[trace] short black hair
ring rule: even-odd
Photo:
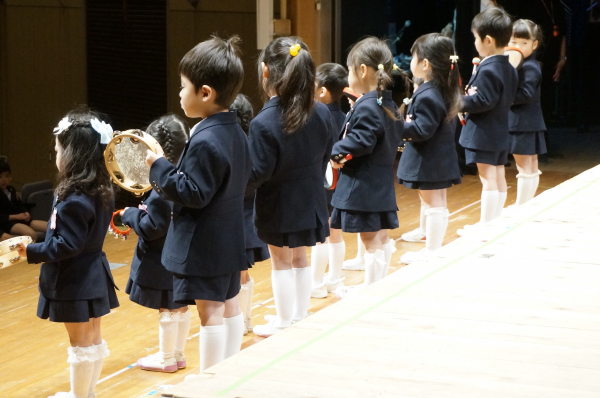
[[[229,109],[237,111],[237,116],[238,122],[244,131],[248,135],[249,133],[249,127],[252,120],[254,111],[252,106],[247,96],[243,94],[238,94],[236,98]]]
[[[343,94],[343,89],[348,86],[348,70],[341,65],[334,63],[325,63],[316,68],[316,83],[318,88],[324,87],[330,92],[333,102],[339,102]]]
[[[477,33],[482,40],[487,36],[494,38],[496,43],[496,47],[498,48],[507,46],[512,35],[512,18],[507,12],[500,8],[492,7],[476,15],[472,22],[471,29]]]
[[[243,83],[244,77],[244,68],[240,58],[241,52],[239,48],[242,39],[235,35],[226,40],[215,36],[198,44],[184,56],[179,65],[179,73],[189,79],[197,92],[204,85],[210,86],[217,92],[216,103],[227,109],[233,102]]]
[[[9,164],[3,160],[1,160],[0,163],[0,174],[7,172],[11,173],[11,169]]]

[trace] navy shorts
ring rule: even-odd
[[[175,303],[186,305],[195,305],[197,300],[206,300],[211,301],[224,302],[237,296],[241,288],[240,271],[237,271],[232,274],[208,277],[202,276],[190,276],[177,274],[173,273],[173,298]]]
[[[507,164],[508,158],[508,150],[498,151],[486,151],[476,150],[465,148],[465,157],[467,165],[475,165],[478,163],[491,165],[496,166],[503,166]]]

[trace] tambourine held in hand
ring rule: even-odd
[[[140,130],[128,130],[123,132],[115,131],[104,152],[105,164],[112,179],[118,186],[139,196],[153,188],[149,182],[149,170],[146,163],[147,150],[157,153],[162,153],[162,149],[156,140],[148,134]]]
[[[325,176],[325,181],[324,185],[326,189],[331,190],[335,189],[338,179],[338,175],[339,171],[332,167],[331,163],[328,163]],[[333,155],[331,158],[333,161],[338,163],[343,164],[347,161],[352,159],[352,154],[339,154],[337,155]]]
[[[515,47],[505,47],[504,55],[508,55],[509,59],[509,61],[514,68],[515,66],[515,69],[520,70],[524,62],[524,56],[522,52],[519,48]]]
[[[20,243],[28,244],[32,243],[31,237],[27,236],[17,236],[19,237],[14,237],[1,242],[0,243],[0,269],[9,267],[19,262],[24,260],[17,252]]]
[[[111,221],[109,228],[109,232],[113,234],[115,238],[116,239],[120,238],[125,241],[129,235],[132,229],[132,228],[126,226],[122,226],[126,229],[120,229],[115,223],[115,217],[119,215],[124,210],[122,209],[123,210],[118,210],[114,212],[112,216]]]

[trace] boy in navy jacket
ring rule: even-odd
[[[228,111],[243,83],[243,66],[238,54],[238,37],[234,36],[226,41],[215,37],[199,44],[185,55],[179,66],[182,85],[180,95],[182,108],[188,117],[204,119],[194,126],[177,166],[149,151],[147,161],[150,168],[150,181],[155,190],[163,197],[173,202],[172,218],[162,256],[162,265],[174,273],[173,288],[174,301],[183,304],[193,304],[197,306],[202,325],[200,337],[200,368],[201,372],[240,350],[244,328],[244,323],[237,297],[240,290],[240,271],[247,268],[244,231],[244,193],[251,170],[251,165],[246,136],[237,121],[236,112]]]
[[[480,225],[499,217],[506,200],[507,188],[504,171],[504,166],[507,161],[509,138],[509,112],[516,93],[518,81],[517,73],[504,54],[504,48],[508,43],[512,34],[512,20],[506,12],[498,8],[490,8],[477,15],[472,22],[472,31],[475,37],[475,45],[479,54],[483,59],[467,86],[467,95],[463,96],[462,112],[467,112],[465,125],[460,136],[460,144],[465,148],[467,164],[476,164],[483,184],[483,190],[481,200],[481,214]],[[465,231],[459,230],[459,235]]]

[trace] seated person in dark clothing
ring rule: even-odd
[[[7,162],[0,162],[0,230],[3,232],[2,239],[7,235],[18,236],[30,236],[35,243],[37,236],[36,232],[45,232],[47,228],[47,221],[32,220],[25,206],[17,195],[15,188],[9,185],[11,178],[11,169]]]

